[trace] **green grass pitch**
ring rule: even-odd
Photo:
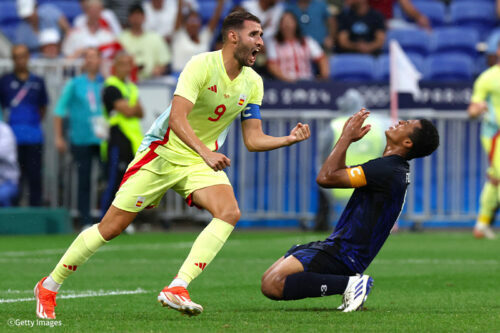
[[[347,314],[334,310],[341,302],[341,296],[335,296],[289,302],[273,302],[260,294],[260,278],[263,272],[292,245],[324,238],[325,234],[302,233],[289,231],[236,231],[216,258],[200,277],[191,284],[190,291],[193,300],[203,305],[206,310],[199,316],[190,318],[160,306],[156,301],[157,294],[174,276],[188,252],[197,233],[162,233],[122,236],[109,243],[66,281],[61,291],[56,311],[61,327],[47,328],[35,323],[33,328],[17,325],[9,326],[9,318],[20,321],[35,320],[35,303],[31,299],[33,286],[44,274],[48,274],[75,235],[0,237],[0,332],[42,331],[91,332],[339,332],[500,332],[500,241],[483,241],[473,239],[470,233],[427,232],[418,234],[402,233],[391,236],[366,273],[374,277],[375,284],[363,311]],[[106,295],[113,291],[120,293],[131,291],[129,295]]]

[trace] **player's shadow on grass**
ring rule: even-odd
[[[340,312],[338,313],[342,312],[342,311],[335,308],[321,307],[323,308],[316,307],[314,308],[294,308],[284,309],[280,309],[281,311],[290,312]],[[367,308],[364,308],[360,311],[371,311]]]

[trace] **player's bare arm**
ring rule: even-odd
[[[349,176],[347,167],[345,166],[346,152],[351,143],[358,141],[366,135],[370,129],[370,125],[363,126],[364,121],[368,118],[370,112],[366,109],[362,109],[346,121],[341,135],[331,153],[323,165],[317,177],[317,182],[320,186],[328,188],[350,188],[354,187]]]
[[[187,119],[188,114],[190,113],[193,107],[193,103],[181,96],[174,96],[172,103],[172,107],[169,122],[169,126],[180,139],[200,155],[210,168],[216,171],[222,170],[230,165],[230,159],[223,154],[211,151],[196,135],[189,123]]]
[[[243,137],[245,145],[249,151],[254,152],[263,151],[267,151],[282,147],[291,145],[298,142],[306,140],[310,137],[310,130],[307,124],[298,123],[292,130],[288,136],[278,137],[270,136],[265,134],[262,129],[262,121],[259,119],[247,119],[242,122]]]
[[[471,118],[475,118],[481,115],[487,111],[488,109],[487,103],[483,101],[484,102],[473,102],[469,105],[468,110],[467,109],[469,115]]]

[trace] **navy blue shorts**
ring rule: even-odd
[[[285,258],[292,255],[301,262],[306,272],[313,272],[323,274],[330,274],[351,276],[357,274],[349,269],[336,255],[338,249],[335,245],[321,241],[317,241],[301,245],[295,245],[290,248],[285,255]]]

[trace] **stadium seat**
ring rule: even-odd
[[[389,41],[392,39],[396,39],[405,52],[419,53],[422,56],[426,56],[429,51],[430,37],[428,33],[421,29],[398,29],[394,30],[388,30],[386,40],[384,46],[384,51],[388,52]]]
[[[341,54],[330,57],[331,78],[338,81],[353,81],[372,80],[374,79],[375,65],[375,61],[373,57],[369,55],[351,54]]]
[[[9,25],[19,23],[20,19],[17,13],[16,5],[15,1],[2,1],[4,2],[0,2],[0,25]]]
[[[214,12],[217,5],[217,0],[204,0],[202,1],[198,1],[199,7],[199,14],[202,20],[203,24],[206,24],[211,18]],[[232,6],[231,1],[226,1],[222,11],[221,19],[225,17],[229,12]]]
[[[483,40],[491,29],[495,26],[497,21],[496,16],[495,4],[481,1],[465,1],[461,2],[453,2],[450,6],[450,12],[451,24],[462,27],[468,27],[476,29],[480,35],[481,40]]]
[[[476,47],[479,41],[479,36],[476,30],[470,28],[454,27],[447,28],[443,28],[435,29],[431,39],[431,54],[459,53],[463,53],[470,56],[475,57],[477,56],[477,51]]]
[[[454,3],[463,2],[471,2],[471,1],[487,3],[495,3],[496,0],[453,0]],[[417,0],[420,1],[429,1],[427,0]]]
[[[474,68],[474,63],[471,57],[461,54],[447,54],[445,55],[433,55],[427,58],[425,66],[426,68],[425,78],[431,80],[442,81],[465,80],[470,80],[473,78]]]
[[[60,0],[56,1],[53,1],[47,2],[54,5],[58,7],[65,15],[68,20],[68,21],[73,22],[76,16],[80,15],[82,12],[81,6],[80,6],[79,2],[75,1],[69,1]]]
[[[13,41],[15,37],[15,35],[17,28],[17,24],[12,24],[8,25],[1,25],[0,27],[0,31],[11,41]]]
[[[419,1],[414,3],[415,6],[419,11],[427,16],[431,22],[432,27],[437,27],[441,26],[445,23],[446,13],[446,6],[442,2],[436,1]],[[410,20],[403,12],[400,6],[396,3],[393,8],[394,8],[394,12],[393,16],[396,18],[401,18],[410,21]]]
[[[390,71],[389,54],[384,54],[379,56],[376,60],[375,65],[375,79],[382,81],[389,81]],[[425,69],[424,62],[424,58],[420,54],[414,53],[406,53],[406,54],[415,67],[419,72],[423,74]]]

